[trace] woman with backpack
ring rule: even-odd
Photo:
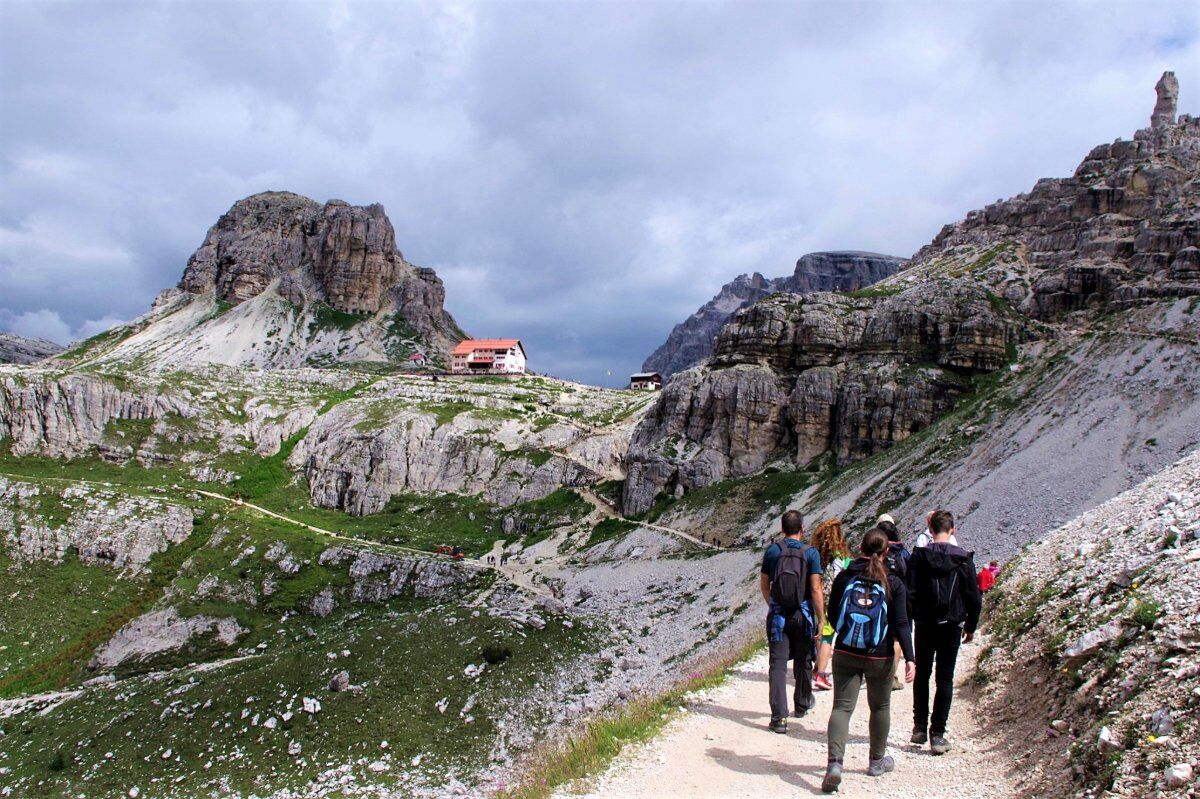
[[[911,683],[915,677],[915,659],[907,610],[907,592],[903,581],[889,572],[887,564],[888,536],[877,526],[866,533],[861,546],[861,555],[849,564],[833,582],[828,609],[835,633],[832,664],[833,708],[828,725],[828,767],[821,787],[825,793],[837,792],[841,783],[844,755],[850,720],[856,705],[861,684],[865,681],[869,708],[870,752],[868,776],[880,776],[895,769],[894,759],[886,754],[890,723],[891,686],[894,662],[893,641],[899,642],[905,661],[905,681]]]
[[[822,580],[827,608],[833,583],[837,576],[851,561],[849,547],[845,539],[842,522],[839,518],[831,518],[822,522],[815,528],[809,544],[819,553],[823,569]],[[835,632],[828,617],[821,631],[821,639],[817,653],[813,679],[814,687],[820,690],[831,690],[833,686],[829,669]]]

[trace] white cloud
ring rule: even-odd
[[[123,319],[112,315],[97,319],[88,319],[73,329],[58,312],[44,308],[20,313],[15,313],[6,308],[0,308],[0,330],[13,333],[28,338],[45,339],[65,346],[71,342],[88,338],[122,323]]]

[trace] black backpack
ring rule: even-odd
[[[785,611],[797,611],[807,597],[809,570],[807,556],[808,546],[792,547],[784,540],[776,543],[781,549],[781,554],[775,568],[775,572],[771,582],[771,599]]]
[[[929,579],[927,585],[929,589],[927,608],[928,618],[940,622],[958,623],[962,621],[966,616],[959,583],[961,571],[957,568],[947,570],[940,568],[930,568],[928,573]]]

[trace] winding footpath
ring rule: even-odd
[[[826,764],[826,728],[833,692],[817,692],[817,707],[804,719],[791,719],[787,736],[768,732],[767,657],[765,651],[737,668],[726,683],[699,696],[697,703],[670,722],[656,740],[625,750],[605,773],[584,784],[558,791],[555,799],[766,799],[770,797],[823,796],[820,787]],[[865,691],[861,695],[852,720],[843,784],[836,796],[846,799],[1018,799],[1011,780],[1013,764],[1006,759],[999,741],[979,726],[971,691],[957,690],[949,732],[954,747],[949,754],[935,758],[925,749],[907,743],[911,727],[911,686],[892,694],[892,725],[889,751],[898,763],[895,772],[876,779],[867,776],[867,711]],[[978,640],[962,650],[957,671],[960,681],[973,670],[974,658],[982,645]]]

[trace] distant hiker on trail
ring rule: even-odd
[[[899,529],[890,513],[879,516],[876,527],[884,531],[887,536],[889,544],[887,559],[889,570],[904,580],[907,569],[907,565],[911,554],[902,542]]]
[[[992,573],[993,577],[998,577],[1001,570],[1001,566],[997,560],[991,560],[987,568]]]
[[[826,607],[833,582],[839,573],[849,564],[851,559],[849,547],[845,539],[842,522],[837,518],[831,518],[820,523],[815,529],[810,540],[811,545],[819,553],[823,571],[821,576]],[[832,684],[829,666],[832,655],[834,632],[827,614],[825,621],[821,629],[821,639],[818,645],[813,678],[814,687],[820,690],[832,690]]]
[[[980,593],[984,594],[991,590],[995,584],[995,575],[989,567],[984,567],[978,572],[977,579],[977,583]]]
[[[803,517],[797,510],[787,510],[780,521],[784,539],[767,546],[762,562],[760,584],[763,599],[768,604],[767,633],[769,648],[769,698],[771,709],[770,730],[786,735],[788,718],[787,685],[787,661],[792,659],[795,684],[792,709],[797,717],[803,717],[813,706],[811,662],[817,638],[825,617],[824,595],[821,583],[822,566],[819,552],[803,543]]]
[[[880,776],[895,769],[894,759],[886,754],[890,723],[891,685],[894,667],[893,644],[899,642],[905,661],[905,680],[911,683],[916,673],[905,583],[887,569],[886,559],[888,550],[887,534],[877,527],[867,532],[861,546],[861,555],[839,574],[832,587],[830,605],[835,635],[832,676],[834,687],[833,708],[828,725],[828,767],[821,786],[825,793],[836,792],[840,786],[849,727],[862,684],[866,682],[870,734],[868,776]]]
[[[907,568],[911,555],[901,540],[900,531],[893,518],[890,514],[882,514],[878,519],[876,527],[886,533],[889,544],[888,553],[886,558],[889,572],[899,577],[902,581],[906,580]],[[898,670],[902,654],[897,640],[894,652],[896,665],[893,671],[892,691],[902,690],[903,685],[898,674]]]
[[[930,526],[930,520],[937,511],[931,511],[925,516],[926,525],[926,529],[918,534],[914,546],[914,550],[927,547],[934,539],[932,529]],[[949,543],[955,546],[959,545],[955,534],[950,535]]]
[[[908,578],[916,628],[917,677],[914,687],[914,728],[911,740],[913,744],[924,744],[928,739],[933,755],[943,754],[951,749],[945,733],[953,696],[953,678],[960,643],[972,641],[979,620],[981,600],[972,554],[950,542],[955,531],[953,515],[944,509],[931,513],[928,522],[933,539],[931,543],[913,553]],[[929,713],[929,680],[936,662],[936,691],[931,719]]]

